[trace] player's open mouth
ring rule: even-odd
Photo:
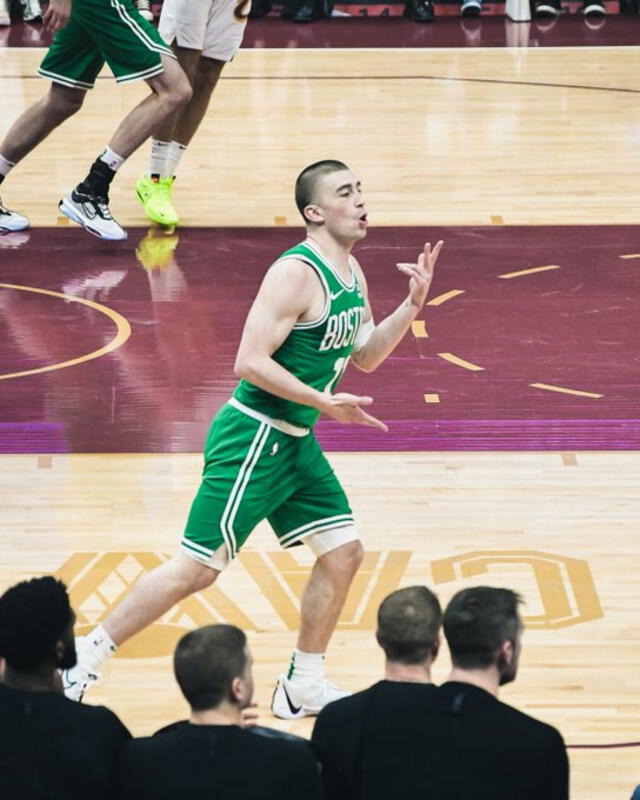
[[[365,224],[367,224],[367,214],[365,213],[359,217],[359,221]]]

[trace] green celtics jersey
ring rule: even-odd
[[[303,382],[320,391],[333,392],[345,370],[364,316],[364,297],[353,267],[351,282],[346,284],[339,275],[311,244],[305,242],[284,252],[279,259],[294,258],[304,262],[315,271],[325,291],[326,302],[322,316],[314,321],[296,323],[282,345],[273,353],[273,359]],[[245,380],[241,380],[233,395],[241,403],[272,418],[284,420],[295,425],[310,427],[318,420],[319,413],[316,409],[281,398],[265,391]]]

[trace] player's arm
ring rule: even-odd
[[[235,374],[268,392],[288,400],[310,406],[342,422],[368,425],[386,430],[386,426],[359,408],[372,402],[371,398],[365,398],[343,393],[333,395],[319,391],[301,381],[272,358],[273,354],[284,341],[297,321],[308,311],[311,306],[316,288],[314,275],[304,263],[292,258],[275,263],[267,272],[246,320],[234,367]]]
[[[375,326],[363,345],[353,351],[351,358],[357,367],[367,372],[375,370],[395,348],[404,336],[413,321],[424,305],[432,279],[434,270],[443,242],[439,241],[432,250],[430,243],[426,243],[423,251],[415,264],[401,263],[397,264],[397,269],[409,277],[409,293],[403,303],[391,314]],[[371,326],[373,320],[370,305],[367,297],[363,326],[364,331],[367,325]],[[360,281],[366,288],[366,283],[360,267],[358,266]]]

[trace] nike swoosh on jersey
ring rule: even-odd
[[[330,293],[330,297],[332,301],[338,298],[345,290],[343,289],[338,292],[334,293]]]

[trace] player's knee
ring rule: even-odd
[[[210,94],[215,87],[219,78],[225,62],[220,61],[208,58],[200,58],[194,78],[194,92],[206,93]]]
[[[361,541],[358,539],[345,545],[346,552],[345,557],[349,568],[354,573],[358,570],[362,563],[364,556],[364,548]]]
[[[187,595],[205,589],[212,585],[220,571],[199,562],[195,559],[178,557],[176,559],[180,566],[179,571],[180,579],[182,586],[182,594]]]
[[[75,114],[82,106],[86,95],[86,91],[61,86],[57,84],[53,84],[47,98],[47,111],[54,117],[63,120]]]
[[[339,572],[344,575],[351,576],[355,574],[361,565],[364,555],[364,549],[361,540],[357,539],[344,544],[327,554],[326,558],[329,560],[334,570]]]
[[[192,98],[193,91],[188,79],[184,72],[180,71],[165,94],[165,103],[172,111],[179,108],[188,102]]]

